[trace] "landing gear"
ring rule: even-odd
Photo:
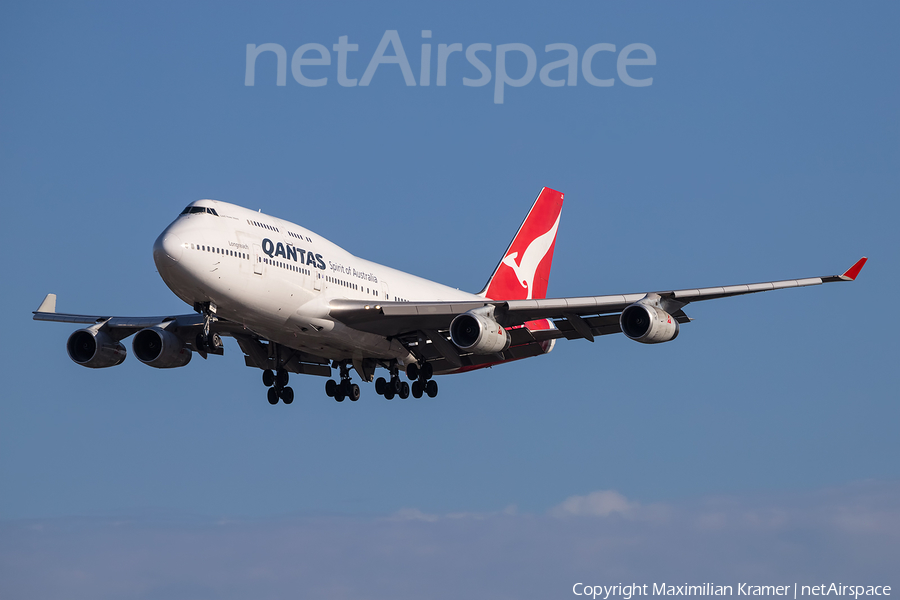
[[[294,392],[287,384],[289,380],[289,373],[281,367],[276,373],[269,369],[263,371],[262,379],[265,386],[269,388],[267,395],[268,402],[272,405],[278,404],[279,397],[285,404],[292,404],[294,397]]]
[[[291,387],[284,387],[281,391],[281,398],[283,402],[287,405],[292,403],[294,398],[294,394]]]
[[[215,303],[209,302],[203,303],[195,303],[194,309],[205,317],[202,329],[197,335],[194,340],[194,349],[205,358],[207,354],[211,354],[220,355],[224,353],[224,346],[220,336],[217,333],[211,332],[211,325],[219,319],[215,316],[216,310]]]
[[[375,392],[389,400],[398,395],[401,399],[407,399],[411,393],[414,398],[420,398],[427,393],[431,397],[437,396],[437,384],[431,380],[433,373],[433,366],[429,363],[425,362],[421,364],[411,363],[407,365],[405,373],[411,384],[401,381],[396,366],[392,367],[390,381],[380,377],[375,381]]]
[[[380,376],[376,381],[375,386],[376,393],[385,397],[385,399],[391,400],[395,396],[399,396],[404,399],[408,397],[409,393],[409,384],[400,380],[398,368],[394,365],[391,369],[391,375],[390,380],[386,380]]]
[[[205,334],[201,332],[197,334],[194,343],[194,345],[198,352],[202,352],[214,354],[223,354],[224,345],[218,333],[209,333]]]
[[[275,382],[275,373],[270,369],[266,369],[268,370],[263,371],[262,378],[263,384],[267,387],[272,387]]]
[[[406,371],[407,376],[413,383],[406,393],[406,395],[401,395],[402,398],[406,398],[411,390],[413,397],[419,399],[425,394],[432,398],[436,396],[438,391],[437,383],[431,379],[433,376],[433,368],[431,363],[425,362],[421,366],[414,363],[408,365]],[[408,385],[404,382],[404,386]]]
[[[289,380],[289,374],[286,370],[282,368],[277,371],[275,375],[275,385],[282,388],[286,386]]]
[[[339,363],[340,375],[340,383],[330,380],[327,381],[325,387],[326,395],[334,398],[337,402],[341,402],[348,397],[351,401],[355,402],[359,400],[361,394],[359,386],[350,381],[349,366],[345,363]]]

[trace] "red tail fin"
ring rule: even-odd
[[[481,295],[493,300],[541,299],[546,297],[550,271],[563,200],[563,193],[544,187],[540,193]]]

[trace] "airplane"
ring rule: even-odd
[[[236,339],[247,366],[261,369],[269,404],[292,404],[295,392],[288,384],[290,373],[327,377],[325,394],[339,402],[360,399],[360,387],[351,381],[351,368],[363,382],[372,382],[378,368],[386,369],[388,376],[375,379],[375,392],[387,399],[438,395],[436,375],[461,373],[549,353],[559,339],[588,339],[618,333],[643,344],[671,342],[690,319],[683,310],[688,303],[765,291],[855,280],[868,258],[863,257],[840,275],[716,287],[582,297],[546,298],[547,288],[564,195],[547,187],[543,188],[484,288],[478,293],[465,292],[357,257],[301,225],[228,203],[209,199],[191,202],[159,236],[153,246],[153,258],[163,282],[195,313],[154,317],[125,317],[56,313],[56,294],[48,294],[34,314],[34,319],[87,325],[71,334],[66,345],[70,359],[87,368],[108,368],[122,363],[127,354],[121,340],[133,335],[132,350],[140,362],[161,369],[185,367],[195,353],[204,358],[224,354],[223,335]],[[399,377],[402,369],[412,385]]]

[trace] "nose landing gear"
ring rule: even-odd
[[[222,355],[224,352],[224,345],[221,338],[218,333],[211,332],[211,325],[219,319],[215,316],[216,310],[216,305],[211,302],[206,302],[202,303],[195,303],[194,307],[196,311],[203,315],[204,319],[202,329],[195,337],[193,345],[195,350],[205,359],[207,354]]]

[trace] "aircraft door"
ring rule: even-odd
[[[255,243],[253,246],[254,254],[253,258],[254,262],[254,274],[261,275],[263,274],[263,267],[261,247]]]
[[[382,295],[382,299],[386,301],[390,300],[388,284],[384,281],[381,282]]]

